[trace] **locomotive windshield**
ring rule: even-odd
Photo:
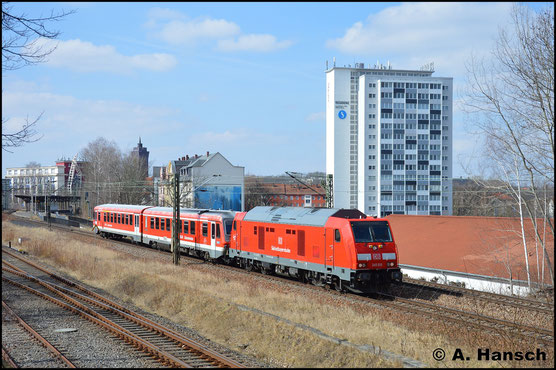
[[[389,227],[387,222],[383,221],[374,221],[370,222],[364,221],[359,222],[351,222],[351,226],[353,231],[354,237],[356,243],[383,242],[391,242],[392,238]]]

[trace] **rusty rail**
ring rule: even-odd
[[[53,273],[36,264],[10,252],[5,251],[3,252],[45,273],[53,278],[85,293],[95,298],[96,300],[87,297],[58,286],[56,288],[67,294],[86,301],[96,306],[113,312],[126,319],[169,338],[175,342],[187,347],[196,352],[202,357],[215,360],[220,364],[229,367],[244,367],[240,363],[225,357],[206,347],[192,340],[187,338],[170,328],[165,327],[116,303],[92,291]],[[2,262],[14,269],[22,270],[5,261]]]
[[[7,254],[24,262],[56,279],[93,297],[94,299],[59,286],[51,284],[32,276],[3,259],[3,264],[10,267],[2,270],[27,279],[39,284],[47,289],[60,296],[72,304],[77,306],[82,310],[99,319],[106,323],[110,320],[72,299],[71,296],[86,302],[102,309],[110,311],[125,319],[145,328],[155,332],[169,339],[183,348],[215,366],[236,367],[244,367],[240,363],[225,357],[206,347],[196,342],[185,337],[179,333],[163,326],[129,310],[81,286],[56,275],[37,265],[10,252],[4,251]]]
[[[2,359],[8,363],[11,367],[15,368],[19,368],[18,364],[15,362],[9,353],[4,346],[3,344],[2,347]],[[3,365],[2,367],[4,367]]]
[[[54,355],[60,359],[65,363],[71,368],[76,368],[76,366],[68,359],[55,347],[46,339],[41,335],[37,332],[20,317],[2,300],[2,305],[7,312],[14,317],[23,328],[35,338],[44,346],[51,351]]]

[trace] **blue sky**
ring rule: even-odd
[[[390,61],[394,68],[416,69],[429,62],[435,62],[435,77],[454,77],[454,177],[466,176],[460,164],[468,161],[479,140],[471,135],[458,106],[458,95],[465,83],[465,63],[471,53],[487,58],[500,26],[507,24],[512,3],[148,3],[12,3],[13,13],[44,17],[52,11],[78,10],[50,27],[61,32],[56,49],[45,63],[2,73],[2,118],[8,118],[7,131],[14,131],[26,117],[32,118],[44,113],[36,128],[43,139],[2,154],[2,169],[23,166],[32,160],[50,166],[60,157],[71,158],[99,136],[115,141],[123,151],[131,150],[140,138],[149,151],[152,165],[166,165],[168,161],[185,155],[219,152],[235,165],[244,166],[246,174],[278,175],[288,171],[325,171],[325,62],[335,57],[338,66],[363,62],[367,65]],[[547,3],[526,3],[537,10]]]

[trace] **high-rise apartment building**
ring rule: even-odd
[[[382,217],[389,214],[452,215],[452,113],[453,79],[449,77],[433,77],[432,63],[419,70],[399,70],[378,64],[371,68],[364,68],[364,63],[356,63],[354,68],[334,66],[326,71],[326,172],[333,175],[333,190],[334,208],[356,208],[367,214]]]

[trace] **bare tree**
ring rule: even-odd
[[[49,16],[43,17],[30,17],[25,14],[15,14],[11,6],[6,2],[2,2],[2,71],[16,70],[25,66],[43,62],[46,57],[55,50],[55,46],[46,48],[38,41],[42,38],[55,39],[59,36],[60,32],[47,29],[49,23],[59,21],[66,16],[75,12],[75,10],[58,13],[51,12]],[[40,140],[34,128],[44,112],[31,121],[27,116],[20,129],[12,132],[7,129],[9,118],[2,117],[2,149],[6,151],[11,152],[8,148],[19,147],[27,143],[31,143]]]
[[[554,187],[554,26],[553,4],[536,14],[525,5],[516,4],[512,10],[512,26],[510,30],[501,29],[493,51],[493,58],[489,63],[472,58],[468,66],[468,83],[469,89],[464,98],[464,108],[470,115],[471,120],[484,138],[485,158],[491,158],[492,169],[518,169],[510,172],[526,174],[523,178],[508,179],[507,190],[514,189],[519,179],[518,188],[526,187],[531,196],[531,201],[524,201],[519,193],[516,199],[518,205],[523,204],[527,216],[533,224],[537,239],[543,250],[543,254],[553,283],[554,279],[551,261],[546,250],[545,238],[541,236],[533,208],[539,210],[554,238],[554,226],[542,199],[543,186]],[[520,164],[513,163],[515,157]],[[497,171],[492,171],[494,177]]]
[[[27,168],[36,168],[41,167],[41,164],[35,161],[32,161],[28,163],[24,166]]]
[[[259,179],[254,177],[250,178],[245,178],[245,211],[248,211],[256,206],[267,206],[271,203],[274,196],[264,185]]]

